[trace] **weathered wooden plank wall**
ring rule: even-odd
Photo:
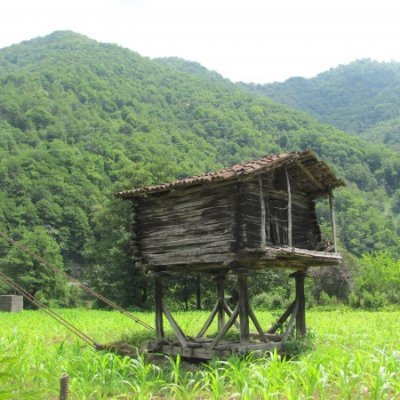
[[[175,197],[151,198],[142,199],[137,203],[136,230],[135,240],[138,244],[144,264],[160,265],[179,264],[187,264],[208,262],[213,258],[217,261],[223,260],[226,254],[234,248],[235,244],[234,219],[235,219],[234,204],[235,191],[233,186],[224,186],[224,187],[191,193]]]
[[[286,190],[276,188],[275,181],[272,173],[262,178],[263,188],[263,199],[265,203],[266,221],[266,244],[288,244],[288,214],[287,206],[288,198]],[[320,240],[320,233],[315,210],[315,202],[309,198],[306,194],[294,189],[292,193],[292,204],[293,242],[296,247],[307,249],[314,249]],[[260,190],[258,177],[253,180],[244,184],[243,189],[242,200],[240,206],[240,213],[242,217],[241,230],[241,246],[251,248],[260,247],[262,239],[261,235],[260,226],[262,218],[262,209],[260,199]]]
[[[150,266],[160,266],[206,264],[223,264],[236,250],[260,248],[263,241],[267,245],[288,245],[288,195],[285,175],[280,171],[272,170],[260,176],[256,175],[248,181],[241,181],[202,190],[190,190],[183,194],[176,195],[166,194],[135,199],[132,221],[134,232],[134,241],[133,245],[134,259]],[[292,238],[294,247],[311,250],[315,249],[321,238],[313,200],[300,190],[293,177],[291,177],[291,189]],[[265,233],[261,228],[265,224]],[[259,190],[262,182],[262,191]]]

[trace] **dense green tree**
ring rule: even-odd
[[[395,261],[389,254],[383,252],[379,254],[364,255],[358,270],[353,279],[353,288],[352,299],[353,305],[369,308],[378,307],[388,303],[400,304],[400,260]]]
[[[92,210],[92,215],[95,225],[93,238],[86,243],[85,258],[94,266],[86,272],[86,276],[98,291],[114,299],[120,304],[124,306],[135,304],[143,307],[147,306],[149,292],[147,282],[142,270],[136,267],[132,259],[132,254],[130,250],[131,240],[130,222],[132,217],[130,204],[115,200],[110,200]]]
[[[281,103],[306,112],[322,122],[327,123],[343,130],[357,134],[369,141],[377,143],[383,143],[399,151],[400,147],[400,62],[379,62],[368,59],[364,59],[334,68],[309,79],[301,78],[291,78],[282,83],[264,84],[241,84],[241,86],[251,91],[259,93]]]
[[[5,257],[1,259],[0,264],[1,270],[30,293],[44,302],[56,301],[57,303],[62,305],[67,303],[67,286],[63,277],[56,273],[46,265],[33,258],[25,249],[27,249],[45,259],[59,269],[63,269],[63,262],[59,246],[53,238],[41,227],[35,227],[30,231],[26,231],[18,232],[19,245],[24,248],[9,245],[8,251]]]

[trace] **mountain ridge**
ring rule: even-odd
[[[400,62],[380,62],[369,59],[362,59],[323,72],[312,78],[291,78],[283,82],[268,84],[239,84],[244,88],[268,97],[282,104],[307,112],[321,122],[326,123],[348,132],[364,137],[369,141],[374,135],[367,133],[374,129],[376,140],[397,149],[400,144],[400,130],[398,140],[389,139],[385,140],[385,133],[375,131],[380,125],[395,122],[400,116]]]

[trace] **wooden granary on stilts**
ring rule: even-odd
[[[310,150],[263,157],[254,161],[238,164],[220,171],[144,188],[134,189],[116,193],[117,197],[132,201],[133,213],[134,260],[153,275],[155,287],[156,340],[150,346],[150,350],[197,359],[225,358],[234,353],[280,349],[295,327],[298,337],[306,333],[304,287],[305,273],[309,267],[330,266],[341,263],[341,255],[337,253],[332,190],[345,183],[337,178],[329,167]],[[203,327],[196,337],[188,337],[182,330],[165,304],[163,297],[163,283],[169,274],[193,274],[206,273],[215,276],[217,301]],[[263,329],[249,304],[247,279],[250,274],[271,268],[282,268],[293,271],[292,275],[295,279],[296,296],[294,301],[271,328]],[[315,209],[315,199],[325,196],[329,198],[332,222],[333,240],[329,249],[323,247]],[[237,277],[238,302],[232,311],[224,297],[225,280],[228,275]],[[235,324],[239,329],[239,341],[225,341],[227,331]],[[164,317],[168,320],[177,338],[169,341],[164,334]],[[215,316],[218,322],[218,331],[215,337],[204,337]],[[278,329],[286,320],[290,320],[283,334],[277,334]],[[257,330],[256,334],[251,334],[249,328],[250,319]]]

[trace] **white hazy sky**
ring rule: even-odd
[[[258,82],[263,83],[284,80],[292,76],[310,77],[330,68],[361,58],[370,58],[387,61],[400,59],[400,1],[394,0],[170,0],[0,0],[0,48],[31,38],[48,34],[55,30],[72,30],[103,42],[114,42],[149,57],[176,56],[198,62],[234,81]]]

